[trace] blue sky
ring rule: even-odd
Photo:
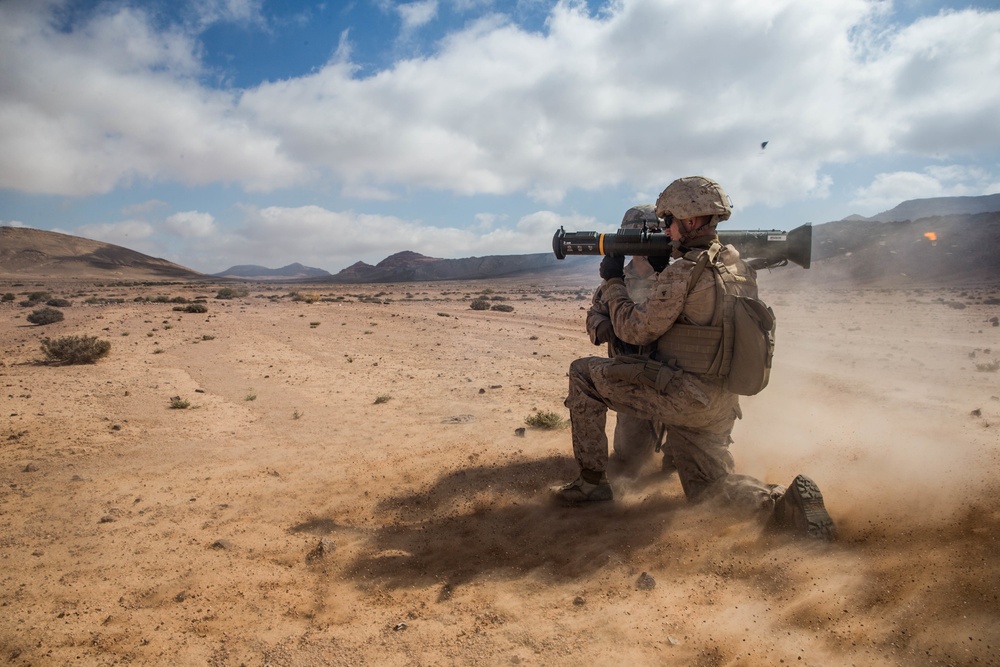
[[[785,228],[877,213],[909,198],[1000,193],[1000,12],[995,3],[850,0],[630,0],[577,2],[473,0],[311,2],[252,0],[0,0],[0,224],[58,231],[115,243],[211,274],[238,263],[278,267],[295,261],[335,272],[360,259],[373,263],[404,249],[442,258],[548,251],[555,228],[613,230],[629,205],[651,202],[673,178],[701,173],[721,181],[735,203],[732,228]]]

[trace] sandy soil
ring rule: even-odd
[[[214,286],[118,287],[43,283],[51,293],[74,300],[62,323],[29,326],[16,302],[0,305],[0,415],[0,662],[12,665],[993,665],[1000,664],[1000,498],[997,493],[1000,373],[986,370],[1000,358],[999,288],[907,291],[773,291],[766,294],[779,316],[778,356],[769,389],[744,401],[733,450],[741,471],[781,484],[806,471],[824,491],[842,538],[833,545],[805,544],[705,506],[687,506],[676,478],[660,474],[653,463],[635,480],[613,480],[620,499],[608,507],[564,508],[549,502],[549,488],[574,476],[569,429],[516,432],[535,409],[563,414],[567,366],[575,357],[601,353],[582,331],[590,284],[543,291],[528,283],[350,286],[304,290],[330,299],[310,303],[288,299],[289,287],[256,286],[246,299],[208,301],[208,314],[175,313],[172,304],[134,302],[135,295],[214,296]],[[96,335],[113,343],[110,355],[93,366],[39,365],[41,336]],[[465,296],[490,287],[514,312],[472,311]],[[106,305],[83,304],[93,294],[126,300]],[[190,402],[188,409],[171,409],[172,396]],[[644,572],[656,586],[639,585]]]

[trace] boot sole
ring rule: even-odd
[[[810,538],[831,541],[836,538],[836,527],[825,507],[822,494],[819,488],[812,479],[804,475],[799,475],[794,479],[787,492],[785,501],[790,508],[795,508],[791,520],[797,532]]]

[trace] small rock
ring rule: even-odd
[[[977,409],[972,410],[970,414],[975,417],[980,417],[982,413],[981,409],[977,408]]]
[[[519,428],[515,429],[515,435],[519,437],[524,437],[526,432],[526,430],[523,426]]]
[[[110,515],[104,515],[99,519],[98,523],[101,524],[113,522],[116,521],[114,517]]]
[[[215,541],[209,546],[213,549],[222,550],[228,550],[232,549],[233,545],[229,540],[225,539],[219,539]]]
[[[122,427],[118,424],[115,424],[111,426],[111,430],[116,431],[120,431]]]
[[[486,393],[486,389],[482,388],[480,388],[478,393],[480,394],[484,394]]]
[[[582,606],[586,604],[586,599],[581,596],[576,596],[573,601],[573,605],[576,606]]]
[[[448,583],[443,585],[438,597],[438,602],[443,602],[449,600],[453,596],[454,590],[452,584]]]
[[[408,627],[406,623],[404,622],[400,622],[393,626],[393,630],[395,631],[399,631],[404,630]]]
[[[672,636],[668,635],[667,638],[667,642],[672,646],[680,645],[679,644],[680,642]]]
[[[23,472],[29,473],[38,471],[38,467],[33,463],[29,463],[23,468]]]
[[[307,563],[322,559],[331,554],[332,554],[336,547],[335,543],[330,539],[326,537],[322,537],[319,542],[306,556]]]
[[[637,589],[646,591],[654,589],[656,585],[656,581],[652,576],[643,571],[637,580],[636,585]]]

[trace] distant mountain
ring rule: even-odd
[[[60,233],[21,227],[0,227],[0,274],[11,277],[39,278],[43,277],[67,279],[77,278],[98,279],[179,279],[184,280],[204,278],[203,274],[163,259],[153,257],[115,245]]]
[[[211,275],[217,277],[247,279],[272,280],[287,280],[324,278],[332,274],[322,269],[305,266],[299,263],[294,263],[277,269],[271,269],[256,265],[236,265],[222,272]]]
[[[855,220],[859,219],[879,222],[912,221],[927,217],[985,213],[1000,211],[1000,193],[990,195],[976,196],[942,197],[907,200],[888,210],[867,218],[860,216],[850,216],[844,220]]]
[[[319,282],[344,283],[375,283],[448,280],[467,280],[504,277],[576,266],[580,261],[594,258],[572,257],[561,261],[556,259],[552,253],[544,253],[524,255],[501,255],[455,259],[431,258],[412,251],[404,251],[390,256],[373,266],[363,262],[359,262]]]

